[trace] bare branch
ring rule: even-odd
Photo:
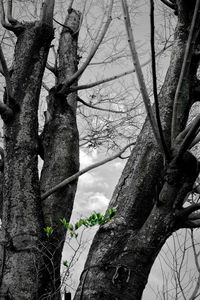
[[[0,44],[0,60],[4,76],[5,76],[6,85],[6,89],[8,97],[12,97],[12,89],[10,77],[6,62],[1,46]]]
[[[107,112],[121,114],[125,114],[131,111],[132,109],[125,111],[120,111],[109,109],[98,107],[88,103],[83,100],[82,100],[79,96],[77,100],[86,106],[94,109]]]
[[[6,22],[5,16],[5,12],[3,2],[3,0],[0,0],[0,9],[1,23],[4,28],[13,27],[11,25]]]
[[[19,22],[17,20],[12,17],[12,0],[8,0],[7,16],[7,18],[10,24],[13,25],[15,25]]]
[[[195,38],[194,33],[198,14],[200,13],[199,9],[200,5],[200,0],[197,0],[196,3],[189,34],[188,39],[186,46],[183,62],[179,79],[175,95],[174,103],[173,108],[172,124],[171,135],[171,144],[173,144],[175,137],[176,139],[177,133],[177,125],[179,121],[177,117],[179,106],[180,105],[181,89],[183,84],[184,78],[188,71],[190,66],[190,60],[189,58],[192,54],[192,49]]]
[[[154,0],[150,0],[150,7],[151,5],[150,11],[151,39],[151,47],[152,67],[152,72],[153,86],[153,90],[155,106],[156,117],[158,129],[162,146],[165,156],[168,161],[170,160],[170,155],[164,138],[162,126],[160,118],[159,104],[157,90],[156,70],[155,52],[154,29]]]
[[[183,228],[191,228],[189,229],[196,228],[200,228],[200,219],[196,220],[192,220],[194,221],[188,220],[183,223],[182,229]]]
[[[3,0],[0,0],[0,11],[1,23],[3,27],[7,29],[12,31],[17,34],[17,32],[23,28],[23,25],[20,23],[16,21],[17,22],[13,22],[13,24],[6,22],[5,13],[3,2]],[[8,6],[8,15],[9,13],[8,17],[8,19],[10,14],[11,16],[12,5],[12,3],[10,7],[9,5],[11,1],[9,1]]]
[[[198,134],[191,144],[189,148],[190,148],[190,149],[196,145],[200,142],[200,134]]]
[[[55,67],[51,66],[47,61],[46,66],[46,68],[50,71],[56,76],[57,76],[57,73]]]
[[[112,20],[111,14],[112,12],[113,4],[114,0],[110,0],[110,3],[108,13],[108,17],[106,22],[103,28],[99,38],[92,48],[86,60],[77,72],[67,81],[64,84],[60,91],[57,92],[60,94],[66,94],[68,91],[69,86],[78,78],[82,75],[85,70],[94,56],[104,38],[111,22]]]
[[[135,68],[132,69],[128,71],[124,72],[118,74],[101,80],[88,84],[76,86],[71,86],[70,88],[70,92],[73,92],[79,90],[88,89],[107,82],[112,81],[127,75],[134,73],[136,71]],[[166,47],[157,53],[156,56],[158,56],[162,54],[165,50],[172,46],[171,43],[170,45]],[[147,65],[151,62],[151,58],[142,64],[141,63],[141,67],[143,67]]]
[[[1,61],[0,63],[0,72],[4,77],[3,67],[2,69]]]
[[[187,151],[190,147],[191,144],[195,138],[198,133],[198,132],[200,125],[200,115],[195,118],[195,119],[192,123],[181,145],[177,155],[178,158],[183,155],[185,151]]]
[[[68,12],[71,12],[74,0],[70,0],[70,3],[68,7]]]
[[[172,9],[175,9],[176,7],[176,5],[167,0],[159,0],[162,2],[167,6]]]
[[[7,106],[7,105],[2,102],[0,102],[0,114],[2,118],[4,121],[9,120],[13,117],[13,110]]]
[[[45,0],[42,4],[40,18],[41,23],[47,24],[52,27],[53,27],[53,16],[55,0]]]
[[[199,220],[200,218],[200,212],[194,212],[190,214],[188,218],[190,220]]]
[[[143,75],[139,61],[138,56],[136,49],[132,30],[131,25],[130,18],[128,10],[127,1],[125,0],[121,0],[124,16],[125,23],[128,39],[130,49],[134,66],[136,71],[137,76],[141,92],[145,106],[148,117],[154,134],[155,138],[157,142],[160,147],[161,151],[163,151],[162,144],[160,140],[160,138],[157,125],[152,109],[150,100],[148,94]]]
[[[42,84],[43,88],[49,92],[50,90],[50,89],[43,81]]]
[[[134,145],[134,143],[130,143],[119,152],[116,154],[99,162],[93,164],[87,167],[76,173],[68,178],[64,180],[60,183],[48,191],[44,193],[41,197],[42,200],[46,199],[49,196],[61,188],[65,187],[66,185],[75,180],[82,175],[91,170],[107,163],[121,156],[130,146]]]
[[[200,203],[196,203],[198,204],[194,204],[180,210],[176,213],[176,217],[181,218],[187,218],[189,217],[190,219],[189,215],[196,211],[200,209]]]

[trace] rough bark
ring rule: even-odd
[[[79,138],[76,119],[77,92],[72,93],[66,97],[58,94],[59,86],[77,71],[77,42],[80,16],[76,11],[72,10],[67,17],[61,34],[58,51],[59,59],[59,63],[57,73],[57,88],[51,89],[48,98],[48,108],[46,114],[46,120],[43,132],[41,137],[44,153],[44,164],[42,170],[40,184],[42,194],[65,179],[76,173],[79,169]],[[69,221],[71,216],[76,189],[77,181],[74,181],[42,201],[45,227],[50,226],[54,229],[53,233],[44,244],[44,251],[46,255],[46,277],[43,283],[44,294],[50,295],[55,299],[60,299],[60,268],[62,255],[62,251],[65,239],[66,230],[60,220],[64,218]]]
[[[11,121],[4,124],[5,149],[4,166],[3,214],[2,220],[1,245],[1,293],[13,299],[37,299],[40,287],[40,280],[42,264],[38,250],[42,234],[43,223],[42,219],[40,197],[40,190],[38,172],[38,121],[37,117],[39,97],[42,78],[51,41],[53,37],[53,28],[47,25],[38,22],[26,24],[18,37],[15,50],[11,81],[13,90],[13,99],[7,99],[7,104],[14,109],[14,115]]]
[[[110,206],[117,208],[117,213],[111,222],[101,227],[95,237],[89,253],[76,295],[74,299],[125,299],[140,300],[147,281],[149,273],[155,259],[162,246],[171,233],[180,227],[180,221],[176,217],[177,202],[181,206],[197,175],[196,169],[189,180],[190,175],[182,168],[183,162],[173,168],[173,162],[166,166],[162,160],[161,154],[155,142],[148,120],[146,121],[113,195]],[[179,16],[175,34],[175,40],[172,52],[170,64],[164,83],[159,95],[161,111],[161,117],[165,138],[170,148],[170,134],[173,102],[184,55],[185,47],[187,41],[189,25],[191,21],[192,7],[182,10]],[[179,108],[178,117],[180,118],[178,132],[184,129],[188,118],[188,113],[193,101],[191,97],[197,64],[190,60],[190,71],[187,75],[186,83],[182,90],[182,104]],[[183,8],[180,0],[179,11]],[[160,202],[165,198],[164,205]],[[173,159],[173,151],[171,153]]]

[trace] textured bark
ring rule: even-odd
[[[46,113],[46,123],[41,137],[44,151],[44,163],[41,175],[40,185],[42,194],[65,179],[76,173],[79,169],[79,140],[78,131],[76,123],[76,111],[77,93],[72,93],[66,97],[62,96],[57,93],[58,89],[53,88],[50,92],[48,98],[48,109]],[[54,232],[44,244],[44,250],[46,254],[46,258],[45,262],[47,266],[46,270],[47,272],[43,285],[44,293],[50,295],[55,299],[60,299],[60,269],[63,245],[64,245],[66,231],[60,220],[64,218],[69,221],[71,216],[76,189],[77,181],[74,181],[42,201],[45,227],[50,226],[53,228]],[[80,16],[74,9],[67,17],[61,34],[58,53],[59,57],[58,75],[57,79],[58,87],[72,75],[77,71],[77,42]]]
[[[39,97],[42,78],[51,41],[53,37],[53,28],[38,22],[26,25],[18,37],[15,50],[11,81],[13,89],[13,99],[8,99],[8,105],[13,108],[15,113],[13,119],[4,125],[5,146],[4,173],[3,210],[3,218],[2,216],[3,227],[1,243],[2,252],[1,263],[1,293],[5,293],[14,299],[37,299],[40,287],[40,273],[42,265],[38,249],[42,234],[43,223],[42,219],[40,197],[40,190],[38,172],[38,121],[37,117]]]
[[[181,206],[197,175],[196,169],[190,181],[189,174],[182,169],[183,162],[173,167],[171,163],[164,166],[160,152],[155,142],[148,120],[146,120],[135,147],[127,163],[111,200],[110,207],[115,207],[117,211],[115,216],[111,222],[101,227],[95,237],[89,253],[76,295],[74,300],[85,299],[126,299],[139,300],[146,285],[149,273],[155,259],[163,244],[173,231],[180,227],[180,221],[176,217],[177,202]],[[175,41],[172,52],[170,64],[164,83],[159,96],[160,102],[162,124],[164,129],[165,138],[170,148],[170,134],[173,102],[184,55],[185,47],[188,36],[189,23],[191,22],[191,10],[183,10],[179,18],[175,34]],[[187,121],[189,110],[192,104],[192,86],[197,66],[192,59],[189,73],[187,75],[187,82],[182,91],[182,104],[178,111],[179,125],[178,132],[184,129]],[[160,203],[165,197],[164,205]]]

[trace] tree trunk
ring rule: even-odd
[[[11,79],[13,90],[13,99],[7,99],[7,104],[14,110],[14,118],[9,122],[5,122],[4,129],[5,144],[4,175],[2,231],[3,238],[1,242],[1,294],[5,294],[12,299],[37,299],[39,290],[42,266],[42,262],[39,252],[40,242],[42,238],[43,222],[42,211],[40,197],[40,189],[38,173],[38,118],[37,120],[39,97],[42,79],[46,63],[48,52],[53,35],[53,28],[47,25],[38,22],[26,25],[20,33],[16,45]]]
[[[110,206],[117,209],[116,215],[108,224],[101,226],[95,237],[86,262],[85,267],[80,279],[80,283],[74,299],[78,300],[116,299],[137,300],[141,299],[143,291],[147,282],[149,273],[156,257],[167,238],[176,230],[184,225],[175,213],[182,207],[183,201],[194,182],[198,172],[194,168],[192,176],[183,169],[184,161],[178,165],[173,163],[174,147],[171,151],[172,159],[170,163],[163,162],[161,154],[154,139],[148,120],[146,120],[142,130],[113,195]],[[170,149],[170,136],[173,102],[183,60],[191,19],[191,9],[183,10],[179,16],[169,68],[159,96],[161,117],[165,139]],[[189,110],[193,102],[192,90],[197,68],[197,63],[192,54],[189,61],[190,69],[185,79],[181,97],[181,105],[178,112],[179,121],[177,130],[178,134],[184,129],[188,118]],[[200,32],[196,28],[196,36]],[[181,207],[176,207],[178,202]]]
[[[72,93],[66,97],[58,94],[58,89],[54,88],[50,90],[47,101],[48,105],[44,129],[41,135],[41,140],[43,145],[44,155],[44,164],[42,170],[40,184],[42,194],[65,179],[79,171],[79,138],[76,119],[77,92]],[[60,270],[62,254],[65,238],[66,230],[60,220],[64,218],[69,222],[71,215],[75,195],[76,191],[77,181],[73,182],[43,200],[42,206],[43,206],[44,221],[45,227],[50,226],[53,228],[53,234],[45,241],[43,250],[46,256],[45,262],[46,266],[46,274],[45,279],[42,284],[43,286],[43,294],[49,295],[55,299],[60,299],[60,289],[61,285],[60,274]],[[58,53],[59,57],[59,65],[57,69],[57,85],[60,86],[77,71],[77,45],[80,15],[73,9],[66,18],[64,26],[60,37]]]
[[[59,86],[77,71],[77,42],[79,27],[80,14],[72,9],[67,16],[59,42],[59,65],[55,67],[56,86],[50,90],[47,99],[47,110],[45,116],[45,124],[42,134],[38,138],[38,107],[41,85],[51,41],[53,37],[52,19],[48,17],[48,13],[44,13],[47,23],[38,22],[26,24],[18,33],[11,80],[13,89],[13,98],[6,103],[14,110],[13,120],[5,122],[4,131],[5,143],[3,204],[3,215],[2,219],[3,225],[1,233],[1,297],[11,297],[8,299],[41,299],[51,297],[51,299],[61,299],[60,290],[61,286],[60,275],[60,266],[66,231],[60,220],[64,218],[69,221],[72,211],[77,182],[73,182],[50,196],[41,200],[41,196],[53,186],[75,173],[79,170],[79,139],[76,121],[76,107],[77,93],[72,93],[66,97],[59,94]],[[38,153],[44,161],[40,179],[38,175]],[[51,236],[45,235],[45,230],[48,226],[54,230]],[[44,10],[52,7],[43,5]]]

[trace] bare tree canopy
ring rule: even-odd
[[[94,238],[74,300],[127,299],[141,299],[153,264],[166,240],[176,231],[183,228],[194,229],[200,226],[198,197],[190,197],[200,193],[196,183],[199,173],[199,162],[192,148],[199,143],[200,115],[189,118],[199,96],[200,0],[187,1],[183,0],[132,1],[122,0],[96,1],[63,1],[47,0],[41,1],[0,1],[1,32],[0,55],[1,92],[0,113],[3,124],[3,144],[0,150],[0,210],[2,223],[0,234],[0,298],[20,300],[31,299],[61,299],[62,284],[60,270],[63,248],[67,231],[75,234],[69,223],[72,212],[79,176],[118,157],[123,159],[124,152],[129,150],[128,159],[105,215],[93,214],[94,219],[81,219],[76,227],[99,223],[100,227]],[[109,156],[79,171],[79,147],[86,149],[97,148],[101,151],[108,152]],[[141,13],[148,15],[148,47],[144,48],[135,31]],[[167,73],[163,70],[159,60],[165,52],[171,57],[163,59],[165,69],[168,61]],[[162,21],[163,25],[158,29],[158,24]]]

